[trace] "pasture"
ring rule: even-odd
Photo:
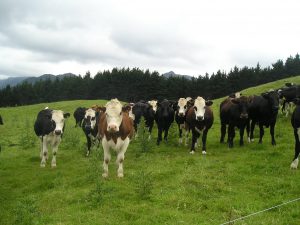
[[[86,140],[81,128],[74,128],[75,122],[73,116],[67,119],[65,132],[57,154],[57,167],[53,170],[50,165],[52,155],[49,151],[50,157],[45,168],[41,168],[39,155],[40,143],[33,130],[34,121],[38,112],[46,106],[53,109],[61,109],[72,114],[77,106],[90,106],[94,104],[105,104],[102,100],[68,101],[10,108],[0,108],[4,123],[0,128],[0,221],[0,225],[23,224],[62,224],[66,225],[81,224],[150,224],[186,224],[221,224],[233,219],[300,197],[300,171],[289,169],[294,153],[294,139],[289,117],[279,114],[275,130],[276,146],[271,145],[269,129],[265,129],[263,144],[258,144],[258,126],[255,132],[255,142],[247,144],[245,136],[245,145],[241,148],[238,143],[239,136],[237,130],[233,149],[229,149],[226,144],[219,144],[220,133],[219,106],[222,98],[214,101],[213,108],[215,119],[213,126],[208,133],[207,144],[207,155],[201,155],[201,144],[194,155],[189,154],[190,146],[179,145],[177,126],[174,122],[170,131],[168,143],[162,142],[160,146],[155,146],[157,134],[156,126],[150,142],[144,142],[141,136],[130,144],[125,155],[123,179],[117,178],[116,154],[112,154],[112,159],[109,166],[109,179],[102,179],[103,154],[101,145],[98,149],[94,147],[89,157],[85,157]],[[300,224],[300,201],[233,223],[235,224]],[[258,94],[271,88],[279,88],[286,82],[300,83],[300,76],[259,86],[242,91],[243,95]]]

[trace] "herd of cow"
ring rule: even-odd
[[[202,154],[206,154],[206,145],[207,133],[212,126],[214,121],[214,115],[211,106],[214,102],[198,97],[194,99],[189,98],[181,98],[177,101],[164,100],[160,102],[155,100],[147,101],[142,100],[136,103],[131,103],[123,105],[116,99],[109,100],[104,107],[96,106],[89,108],[80,107],[75,110],[74,115],[76,123],[75,127],[81,126],[86,136],[87,142],[87,157],[90,153],[92,144],[96,142],[101,142],[104,152],[103,173],[103,177],[108,177],[108,165],[111,158],[110,149],[114,149],[117,153],[118,173],[118,177],[123,177],[123,163],[126,151],[130,141],[134,135],[138,136],[137,129],[142,117],[149,132],[149,139],[151,139],[151,133],[155,121],[158,129],[157,146],[162,140],[162,135],[164,135],[164,140],[167,141],[169,128],[175,119],[178,126],[179,134],[179,143],[182,144],[183,140],[183,130],[185,133],[185,145],[188,144],[189,133],[192,132],[192,141],[189,153],[194,154],[198,139],[202,132]],[[279,109],[279,104],[282,100],[282,110],[287,111],[286,106],[293,102],[296,105],[291,118],[292,125],[294,129],[295,145],[295,155],[291,164],[291,168],[296,169],[298,166],[298,160],[300,152],[300,85],[296,85],[292,83],[287,83],[286,86],[276,90],[271,90],[260,95],[248,96],[243,96],[239,93],[232,94],[220,103],[220,110],[221,132],[220,142],[224,144],[224,139],[227,131],[228,134],[227,139],[228,147],[232,148],[235,135],[235,128],[239,129],[240,137],[239,144],[244,145],[243,136],[246,128],[249,143],[253,140],[253,133],[255,125],[258,124],[260,132],[259,137],[259,143],[262,143],[262,139],[264,134],[264,126],[270,127],[271,140],[272,145],[276,145],[274,134],[274,130]],[[41,141],[41,149],[40,153],[41,161],[41,167],[45,167],[46,162],[48,158],[48,146],[51,146],[53,154],[51,166],[56,167],[56,156],[58,147],[61,141],[64,130],[64,120],[71,115],[60,110],[53,110],[46,108],[38,113],[34,126],[34,131]],[[4,123],[0,115],[0,124]]]

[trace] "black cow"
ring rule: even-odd
[[[164,140],[167,141],[168,135],[168,131],[171,125],[174,120],[174,111],[172,103],[165,99],[161,102],[157,104],[157,111],[155,115],[155,119],[158,129],[157,145],[159,145],[162,140],[162,134],[164,131]]]
[[[81,128],[82,122],[83,120],[85,115],[85,111],[88,109],[84,107],[79,107],[74,111],[73,115],[75,119],[76,122],[75,127],[77,127],[79,125]]]
[[[0,114],[0,125],[3,125],[3,120]]]
[[[197,141],[197,140],[200,136],[201,131],[203,131],[202,140],[202,154],[206,154],[206,143],[208,130],[211,128],[214,120],[213,112],[211,108],[209,107],[214,103],[211,101],[206,101],[201,97],[197,97],[194,102],[194,106],[189,109],[187,113],[186,120],[186,121],[188,128],[192,130],[192,142],[190,154],[194,154],[195,150],[195,145]]]
[[[280,99],[283,99],[282,110],[282,114],[285,110],[286,112],[286,104],[291,104],[293,101],[295,99],[299,97],[300,97],[300,86],[292,83],[286,83],[286,87],[283,87],[278,90],[279,95]],[[288,113],[287,111],[287,113],[286,116]]]
[[[41,159],[41,167],[45,167],[46,161],[48,158],[48,144],[52,147],[53,156],[51,164],[52,167],[56,167],[56,155],[64,130],[64,122],[65,118],[69,117],[71,115],[69,113],[65,113],[60,110],[53,110],[46,108],[38,113],[37,118],[34,125],[34,130],[37,136],[40,137],[41,143],[41,150],[40,155]]]
[[[132,113],[134,116],[134,126],[137,136],[137,127],[140,122],[141,118],[144,117],[145,121],[145,125],[148,129],[149,133],[149,135],[148,139],[150,139],[154,123],[156,111],[157,111],[157,101],[155,100],[153,100],[146,102],[142,100],[133,105],[132,109]]]
[[[291,168],[293,169],[297,169],[299,160],[300,148],[300,99],[298,98],[294,100],[294,102],[296,105],[296,107],[293,112],[291,119],[291,123],[294,131],[295,145],[295,154],[293,160],[291,164]]]
[[[260,143],[262,143],[262,138],[264,134],[264,130],[263,126],[270,127],[270,132],[272,140],[272,145],[276,145],[276,143],[274,135],[274,129],[276,122],[279,106],[279,96],[277,92],[273,90],[268,91],[270,92],[263,93],[259,96],[252,96],[252,98],[251,102],[249,106],[249,123],[251,122],[250,132],[250,136],[247,138],[252,141],[253,141],[253,133],[255,125],[257,122],[259,124],[260,132],[259,144]]]
[[[92,142],[94,145],[98,139],[98,143],[100,142],[97,137],[98,129],[98,123],[99,113],[97,113],[94,109],[90,108],[85,111],[85,115],[82,124],[82,129],[84,132],[86,136],[87,142],[87,149],[86,156],[89,156],[91,148]]]
[[[244,96],[242,96],[238,98],[228,98],[223,101],[220,105],[220,109],[221,131],[221,135],[220,142],[224,144],[224,138],[226,134],[226,127],[228,124],[228,144],[229,148],[233,148],[233,140],[235,136],[235,127],[238,127],[240,132],[240,145],[242,146],[244,143],[243,139],[245,127],[247,126],[248,120],[248,113],[249,101],[248,97]]]

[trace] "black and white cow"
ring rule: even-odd
[[[0,125],[3,125],[3,120],[0,114]]]
[[[279,106],[279,96],[277,91],[271,90],[269,91],[261,94],[261,96],[251,96],[251,102],[249,106],[249,119],[251,123],[250,132],[250,136],[247,136],[249,140],[253,141],[253,133],[255,125],[257,122],[259,124],[260,132],[259,144],[260,143],[262,143],[262,138],[264,134],[264,130],[263,126],[270,127],[270,132],[272,140],[272,145],[276,145],[276,143],[274,135],[274,130],[277,118]]]
[[[73,115],[75,119],[76,122],[75,127],[77,127],[79,125],[81,128],[82,122],[83,120],[85,115],[85,111],[88,109],[84,107],[79,107],[74,111]]]
[[[286,87],[283,87],[277,90],[277,91],[279,94],[280,99],[284,100],[283,101],[282,106],[282,113],[286,112],[286,117],[289,113],[289,109],[290,110],[293,103],[293,100],[299,97],[300,97],[300,86],[292,83],[286,83]]]
[[[183,128],[185,131],[185,144],[186,146],[188,142],[188,138],[189,130],[186,124],[186,114],[189,109],[189,108],[193,106],[192,99],[190,98],[180,98],[177,103],[176,106],[175,116],[175,120],[178,126],[179,134],[179,144],[182,144],[182,134]]]
[[[155,115],[155,119],[158,129],[157,145],[159,145],[162,140],[162,134],[164,131],[164,140],[167,141],[168,136],[168,132],[171,125],[174,120],[174,111],[173,106],[171,102],[165,99],[161,102],[157,104],[157,111]]]
[[[291,168],[293,169],[297,169],[298,167],[299,158],[300,150],[300,99],[298,98],[294,100],[294,102],[296,105],[296,107],[293,112],[291,119],[291,123],[293,128],[295,141],[295,154],[293,160],[291,164]]]
[[[89,156],[91,148],[92,143],[94,144],[98,141],[99,141],[97,137],[98,131],[98,121],[99,113],[97,113],[94,109],[90,108],[85,111],[85,115],[82,124],[82,128],[86,136],[87,142],[87,149],[86,156]]]
[[[34,130],[37,136],[40,137],[41,143],[41,149],[40,153],[41,161],[40,167],[45,167],[46,161],[48,158],[48,145],[52,148],[53,156],[51,164],[52,167],[56,167],[56,156],[59,144],[60,144],[64,130],[64,123],[65,119],[71,115],[69,113],[65,113],[60,110],[53,110],[46,108],[38,113],[37,118],[34,125]]]

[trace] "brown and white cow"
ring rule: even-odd
[[[102,114],[99,121],[98,130],[98,135],[101,139],[104,152],[104,158],[103,167],[104,171],[102,175],[104,178],[108,177],[108,165],[111,158],[110,148],[114,149],[118,154],[117,158],[118,168],[118,177],[123,177],[123,163],[126,151],[130,141],[134,133],[133,120],[129,117],[128,108],[123,108],[121,103],[117,99],[113,99],[106,103],[105,109],[105,113]]]
[[[211,128],[214,120],[213,112],[211,108],[209,107],[214,103],[210,100],[206,101],[201,97],[197,97],[194,102],[194,106],[189,109],[186,116],[186,122],[188,126],[192,131],[192,144],[190,153],[194,155],[195,149],[195,145],[197,141],[197,140],[200,136],[200,133],[203,132],[202,139],[202,154],[206,154],[206,142],[208,130]]]

